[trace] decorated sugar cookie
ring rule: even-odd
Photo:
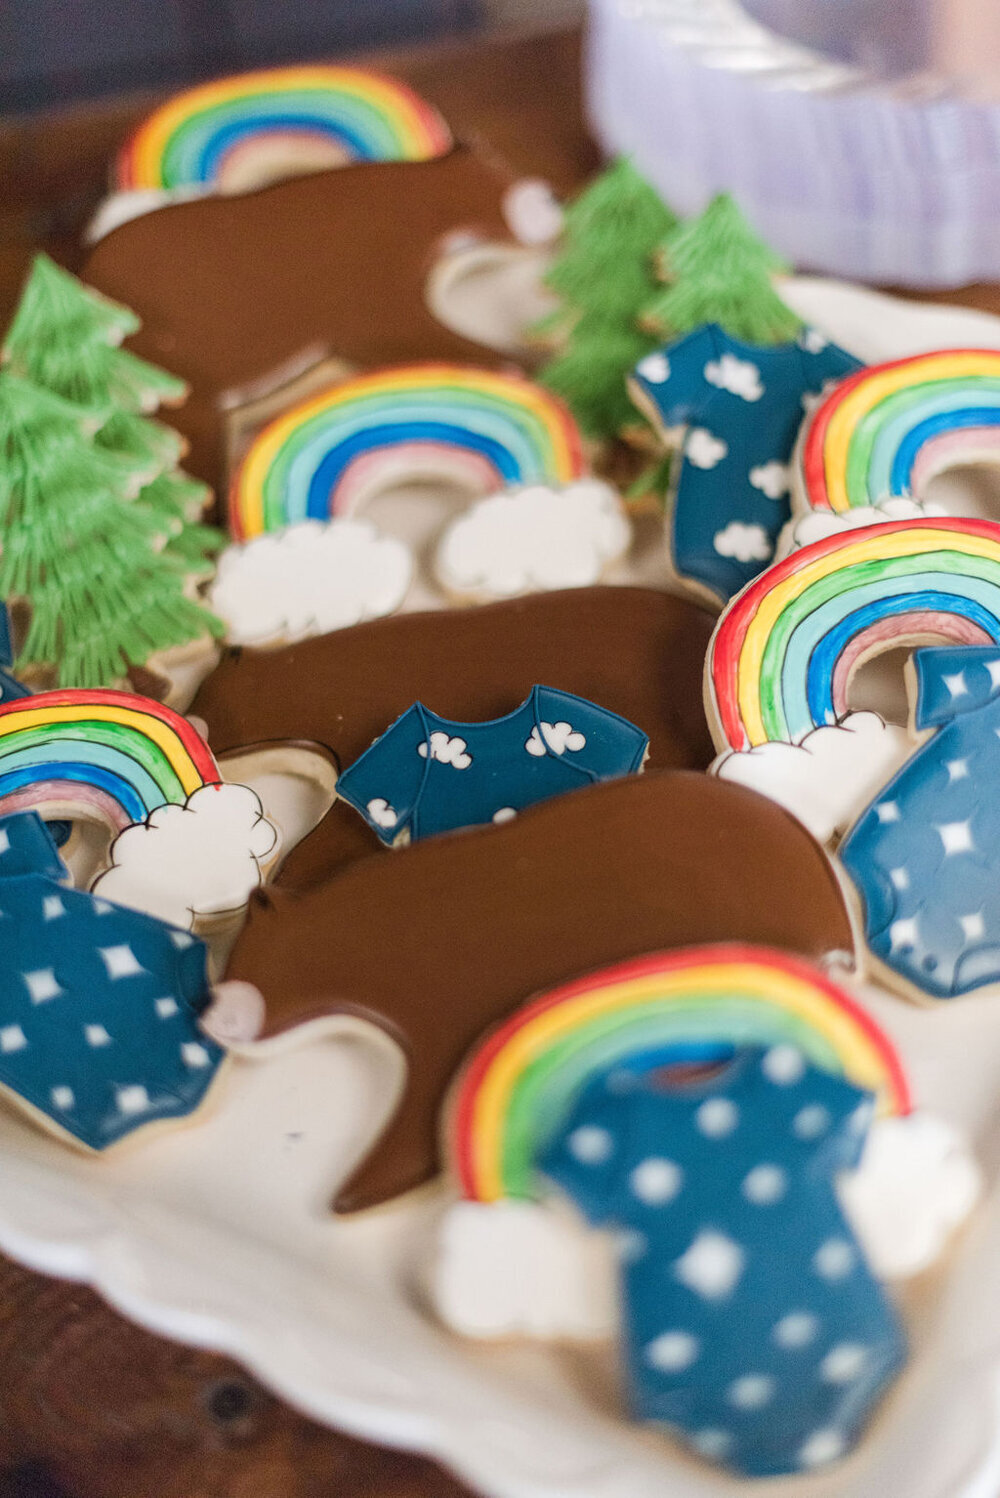
[[[283,175],[356,161],[424,160],[447,152],[453,142],[438,112],[400,81],[378,73],[349,67],[309,64],[247,73],[206,83],[174,96],[148,116],[122,148],[114,170],[118,189],[181,189],[198,187],[237,192]]]
[[[273,533],[263,533],[243,545],[235,544],[222,551],[210,595],[212,609],[225,622],[227,640],[234,645],[270,646],[290,643],[394,612],[404,598],[413,576],[413,557],[408,547],[397,539],[381,535],[369,521],[340,518],[328,522],[306,520]]]
[[[867,807],[839,849],[839,858],[858,892],[863,910],[865,939],[881,977],[910,996],[947,1000],[1000,982],[1000,821],[997,817],[995,788],[1000,772],[1000,650],[992,644],[918,650],[911,662],[912,725],[919,747]]]
[[[8,927],[0,958],[0,1089],[44,1126],[82,1149],[100,1152],[149,1125],[187,1118],[201,1105],[221,1065],[224,1052],[199,1026],[199,1018],[211,1001],[206,974],[206,951],[199,941],[148,916],[64,886],[66,875],[38,813],[23,812],[0,819],[0,895]]]
[[[921,501],[932,478],[951,467],[977,465],[997,466],[1000,461],[1000,351],[958,349],[922,354],[865,369],[840,384],[811,413],[800,441],[796,509],[828,511],[839,516],[905,496]]]
[[[369,622],[283,649],[230,651],[204,686],[191,710],[206,722],[215,751],[277,740],[311,740],[328,746],[344,770],[366,752],[386,727],[419,700],[454,722],[482,722],[517,710],[533,682],[552,682],[637,724],[650,737],[650,767],[705,769],[713,755],[700,695],[704,657],[711,631],[711,617],[692,602],[651,588],[607,586],[549,592],[469,609],[412,612]],[[336,803],[313,833],[278,870],[275,882],[287,888],[306,889],[379,847],[375,834],[347,803]]]
[[[859,1164],[872,1097],[787,1049],[740,1045],[716,1077],[676,1088],[640,1078],[620,1090],[613,1075],[598,1079],[578,1098],[558,1136],[542,1154],[540,1169],[572,1197],[590,1222],[620,1233],[624,1355],[629,1406],[635,1418],[663,1427],[701,1457],[747,1477],[768,1477],[822,1469],[849,1453],[906,1359],[906,1337],[892,1301],[867,1266],[835,1191],[838,1174]]]
[[[570,413],[555,396],[519,376],[429,362],[384,370],[343,382],[281,415],[261,432],[245,456],[232,482],[229,501],[229,524],[234,538],[242,540],[298,521],[354,514],[365,501],[401,482],[435,480],[460,487],[473,496],[527,483],[569,483],[585,472],[581,440]]]
[[[337,1195],[338,1211],[374,1206],[425,1181],[436,1172],[438,1119],[449,1081],[480,1036],[532,996],[588,970],[650,951],[730,938],[763,943],[820,960],[851,962],[854,937],[842,889],[829,859],[793,818],[765,798],[701,774],[647,771],[533,805],[506,822],[415,843],[388,856],[368,857],[297,896],[277,890],[252,903],[225,976],[250,982],[265,996],[271,1032],[330,1010],[367,1018],[405,1048],[407,1067],[391,1119]]]
[[[928,644],[983,644],[1000,639],[1000,525],[972,519],[921,517],[841,531],[791,553],[742,591],[721,616],[706,658],[706,701],[711,727],[723,756],[716,772],[778,795],[823,837],[846,828],[910,751],[904,731],[870,713],[850,713],[851,680],[861,665],[883,652]]]
[[[445,1114],[445,1151],[462,1199],[446,1212],[431,1290],[438,1310],[453,1328],[471,1335],[597,1336],[614,1334],[599,1252],[550,1193],[554,1182],[618,1257],[627,1395],[636,1417],[665,1426],[700,1455],[748,1476],[816,1469],[848,1453],[905,1355],[905,1337],[879,1277],[913,1274],[931,1263],[975,1203],[981,1181],[967,1148],[949,1124],[914,1111],[905,1070],[893,1042],[859,1002],[812,964],[774,949],[724,944],[648,954],[542,992],[476,1046],[459,1076]],[[919,1180],[918,1190],[887,1191],[887,1166],[894,1180]]]
[[[617,492],[598,480],[584,479],[560,488],[531,485],[488,497],[475,503],[444,530],[434,559],[437,576],[446,591],[464,601],[484,602],[547,589],[587,586],[597,582],[608,567],[625,555],[631,540],[631,527]]]
[[[362,813],[381,841],[392,847],[459,828],[511,820],[527,806],[573,789],[640,771],[648,749],[646,734],[625,719],[572,694],[536,685],[516,711],[493,721],[477,723],[450,722],[418,702],[404,714],[338,779],[337,794]]]
[[[790,513],[791,460],[806,401],[826,385],[860,368],[856,360],[813,330],[806,330],[796,342],[764,347],[743,343],[712,323],[646,357],[637,365],[630,382],[632,397],[666,442],[680,451],[673,464],[668,509],[668,539],[675,570],[698,594],[716,603],[725,602],[768,565]]]

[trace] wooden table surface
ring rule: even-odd
[[[125,1322],[89,1290],[36,1276],[0,1258],[0,1498],[445,1498],[460,1498],[470,1491],[425,1459],[386,1451],[323,1429],[289,1410],[231,1361],[161,1341]],[[594,169],[599,156],[585,129],[580,100],[580,40],[575,32],[529,38],[479,41],[378,58],[379,65],[404,76],[440,107],[457,135],[488,141],[521,173],[546,177],[560,193],[570,192]],[[32,252],[43,246],[71,268],[80,263],[79,234],[104,191],[108,161],[131,123],[145,112],[153,96],[146,94],[49,115],[0,123],[0,328],[7,322]],[[1000,285],[973,286],[934,297],[1000,312]]]

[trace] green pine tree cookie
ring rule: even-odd
[[[772,274],[785,268],[779,258],[756,235],[733,199],[724,193],[713,199],[701,215],[682,224],[666,236],[656,261],[666,287],[647,302],[640,323],[660,341],[676,338],[708,323],[716,323],[732,336],[753,344],[768,345],[794,340],[802,326],[801,321],[781,300],[773,286]]]
[[[153,652],[222,630],[219,622],[187,595],[178,564],[164,553],[153,517],[126,497],[126,478],[119,459],[92,445],[85,411],[7,371],[0,376],[0,597],[28,599],[32,617],[17,669],[54,668],[59,686],[103,686],[121,680],[130,664],[143,664]]]
[[[539,336],[563,343],[561,349],[539,373],[538,380],[566,401],[585,434],[596,439],[611,439],[637,418],[625,389],[625,379],[636,363],[662,340],[637,326],[638,313],[648,304],[655,290],[652,256],[666,234],[677,224],[674,216],[626,158],[619,159],[598,176],[566,210],[562,248],[544,281],[560,298],[561,306],[532,330]]]

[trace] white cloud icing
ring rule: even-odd
[[[535,485],[494,495],[477,502],[444,531],[435,562],[439,579],[448,590],[480,601],[532,592],[589,585],[597,581],[606,567],[624,554],[631,541],[631,528],[618,494],[603,482],[588,479],[559,488]]]
[[[790,491],[791,480],[788,465],[776,460],[772,460],[764,464],[751,468],[749,472],[749,480],[751,485],[764,493],[767,498],[777,501]]]
[[[713,468],[727,456],[728,444],[715,436],[705,428],[696,427],[689,432],[684,449],[684,454],[688,461],[700,469],[708,470]]]
[[[542,757],[545,753],[545,744],[554,753],[561,756],[565,751],[578,752],[586,746],[586,736],[581,732],[574,730],[568,722],[561,721],[554,724],[541,722],[541,736],[538,726],[533,727],[525,746],[527,752],[536,757]]]
[[[430,735],[430,757],[434,760],[460,770],[467,768],[472,762],[472,757],[467,751],[467,741],[459,736],[451,737],[445,731],[435,730]],[[428,745],[423,742],[417,745],[417,753],[423,758],[428,758]]]
[[[772,554],[772,543],[765,529],[761,525],[732,521],[724,529],[716,533],[713,539],[714,549],[719,555],[732,558],[742,563],[753,561],[766,561]]]
[[[448,1326],[462,1335],[487,1339],[515,1336],[585,1339],[607,1337],[618,1324],[613,1250],[608,1236],[589,1231],[577,1216],[559,1205],[510,1200],[487,1204],[462,1201],[450,1206],[442,1221],[430,1289],[437,1313]]]
[[[805,327],[800,334],[798,341],[801,348],[807,352],[817,354],[823,351],[829,344],[829,338],[818,329],[814,327]]]
[[[756,402],[765,394],[758,366],[747,360],[742,360],[730,352],[724,352],[717,361],[709,361],[704,367],[704,376],[707,382],[749,402]]]
[[[654,352],[647,356],[637,365],[636,372],[650,383],[663,383],[670,377],[670,363],[666,354],[662,352]]]
[[[366,809],[369,818],[378,826],[386,829],[394,827],[398,820],[398,814],[385,798],[373,798],[367,802]]]
[[[838,1183],[839,1196],[876,1275],[889,1279],[903,1279],[922,1272],[937,1260],[953,1232],[960,1226],[977,1202],[982,1188],[981,1173],[964,1137],[955,1128],[935,1115],[917,1110],[908,1116],[880,1119],[871,1126],[858,1170],[845,1174]]]
[[[231,643],[257,645],[289,643],[391,613],[400,605],[412,579],[413,563],[409,548],[397,539],[381,536],[370,522],[362,519],[335,519],[328,522],[306,521],[228,548],[220,555],[217,574],[208,599],[211,608],[225,621]]]
[[[93,889],[100,897],[146,912],[175,925],[188,928],[195,918],[240,909],[262,881],[261,863],[275,851],[278,835],[275,826],[265,818],[258,796],[246,785],[206,785],[193,792],[184,806],[168,804],[154,810],[145,823],[136,824],[120,834],[111,848],[112,867],[95,881]]]
[[[876,506],[854,508],[844,512],[817,510],[795,517],[783,531],[779,542],[778,555],[782,556],[809,544],[846,531],[873,525],[928,516],[943,516],[949,512],[937,505],[921,502],[907,496],[885,498]]]
[[[849,826],[914,750],[906,729],[885,722],[874,712],[848,713],[839,725],[814,729],[798,745],[776,742],[721,756],[712,767],[715,775],[755,789],[787,808],[819,841],[826,841]]]

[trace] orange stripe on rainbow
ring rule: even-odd
[[[449,1113],[447,1149],[465,1197],[479,1202],[533,1194],[533,1159],[585,1080],[628,1059],[628,1055],[691,1041],[720,1041],[735,1044],[794,1044],[813,1062],[876,1094],[883,1113],[904,1114],[911,1108],[909,1090],[900,1059],[890,1039],[860,1005],[817,969],[797,957],[764,948],[719,945],[651,955],[599,971],[549,992],[521,1009],[477,1050],[461,1076]]]

